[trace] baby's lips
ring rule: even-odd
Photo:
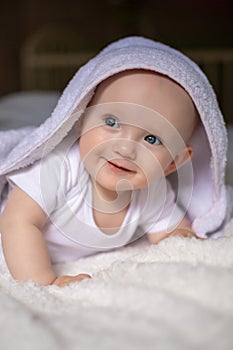
[[[132,165],[129,165],[129,162],[124,161],[112,160],[108,160],[109,163],[123,170],[131,172],[135,172],[135,170],[133,170]]]

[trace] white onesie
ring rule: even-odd
[[[92,207],[92,184],[80,158],[78,142],[75,142],[67,153],[60,145],[58,150],[51,152],[42,162],[38,161],[29,167],[14,172],[8,178],[10,190],[15,184],[32,197],[49,216],[43,229],[43,233],[49,252],[52,263],[65,262],[75,260],[81,257],[122,246],[139,238],[145,233],[154,233],[166,230],[179,222],[183,216],[183,211],[176,206],[176,215],[171,216],[174,208],[175,198],[173,191],[168,181],[164,179],[147,188],[133,191],[128,211],[118,232],[110,235],[102,232],[95,222]],[[2,210],[4,205],[2,202]]]

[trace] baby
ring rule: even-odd
[[[136,67],[112,73],[98,84],[93,95],[80,119],[74,123],[71,132],[51,151],[44,154],[41,159],[26,167],[15,171],[7,176],[9,191],[0,220],[0,228],[3,252],[9,269],[14,278],[22,281],[31,280],[44,285],[52,284],[62,286],[91,277],[85,273],[75,276],[57,276],[53,270],[53,263],[71,261],[81,257],[125,245],[146,234],[152,245],[170,236],[177,235],[188,237],[197,237],[192,224],[193,218],[191,214],[186,214],[191,197],[192,188],[196,186],[197,179],[193,178],[191,157],[195,157],[195,151],[190,142],[199,124],[199,114],[188,92],[175,80],[154,70]],[[184,188],[191,187],[184,196],[183,206],[176,202],[180,192],[174,190],[167,178],[176,175],[180,181],[179,172],[186,168],[187,177],[183,177]],[[198,232],[199,238],[205,238]],[[75,116],[75,109],[71,114]]]

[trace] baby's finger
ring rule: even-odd
[[[89,279],[92,278],[89,274],[78,274],[80,275],[73,276],[71,277],[75,280],[80,281],[84,279],[89,278]]]
[[[68,275],[58,277],[53,283],[53,285],[57,285],[58,287],[62,287],[71,284],[71,283],[80,282],[84,279],[89,278],[91,278],[91,276],[87,274],[78,274],[80,275],[72,276],[66,276]]]

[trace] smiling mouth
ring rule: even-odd
[[[133,173],[134,171],[124,167],[118,165],[110,161],[107,161],[107,162],[111,168],[112,169],[115,171],[124,172]]]

